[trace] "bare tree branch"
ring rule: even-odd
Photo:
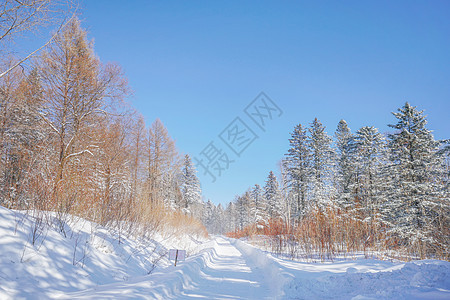
[[[0,16],[3,20],[0,23],[0,32],[4,32],[0,36],[0,52],[5,46],[6,40],[13,41],[22,32],[31,32],[54,22],[53,18],[59,19],[59,26],[55,33],[40,47],[32,51],[26,55],[4,71],[0,73],[0,79],[11,71],[25,62],[41,50],[49,45],[61,31],[75,16],[78,6],[76,6],[72,13],[71,2],[68,0],[61,10],[53,8],[60,3],[56,0],[12,0],[7,0],[0,9]],[[63,16],[62,21],[59,17],[62,9]],[[3,50],[3,55],[7,53]],[[70,15],[69,19],[66,15]]]

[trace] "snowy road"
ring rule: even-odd
[[[216,237],[211,246],[200,254],[181,263],[176,267],[170,267],[161,271],[127,282],[98,286],[97,288],[63,295],[54,295],[61,299],[100,299],[111,298],[134,299],[138,298],[159,299],[274,299],[279,297],[281,285],[277,284],[281,278],[273,278],[273,272],[268,272],[267,267],[261,259],[255,260],[251,253],[242,250],[229,240],[222,237]]]
[[[264,279],[264,274],[257,269],[249,264],[248,258],[227,240],[221,238],[217,238],[216,254],[210,262],[207,268],[202,269],[200,275],[195,283],[190,290],[183,291],[181,295],[187,298],[192,298],[205,297],[209,299],[262,299],[266,296],[272,294]]]
[[[138,277],[125,282],[97,286],[96,288],[73,293],[54,295],[55,298],[70,299],[449,299],[449,262],[430,261],[404,264],[375,260],[364,260],[333,262],[320,264],[288,261],[276,258],[269,254],[240,241],[216,236],[203,251],[176,266],[172,266],[155,272],[148,276]]]
[[[206,268],[201,269],[199,275],[190,289],[186,289],[180,293],[179,297],[188,299],[191,298],[224,299],[260,299],[269,298],[273,299],[274,292],[270,290],[270,286],[265,280],[263,272],[249,262],[249,258],[227,240],[219,237],[216,240],[215,254],[208,263]]]

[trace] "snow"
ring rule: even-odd
[[[66,227],[67,237],[52,227],[42,233],[34,246],[29,244],[31,227],[30,216],[25,216],[23,212],[13,211],[0,207],[0,295],[1,299],[208,299],[450,299],[450,262],[434,260],[415,261],[406,263],[366,259],[346,260],[322,263],[300,262],[278,258],[243,241],[216,236],[206,241],[198,241],[187,236],[181,238],[167,237],[162,233],[145,242],[131,237],[125,237],[119,245],[113,233],[90,222],[75,218]],[[148,274],[158,256],[169,248],[185,248],[189,254],[186,260],[178,263],[175,268],[164,256],[153,271]]]
[[[48,226],[41,232],[34,245],[31,244],[34,220],[30,213],[9,210],[0,206],[0,299],[45,299],[54,298],[58,296],[107,284],[129,281],[149,273],[160,256],[166,253],[169,247],[178,247],[187,250],[188,256],[197,253],[201,246],[200,242],[186,236],[180,240],[174,236],[168,236],[161,234],[155,235],[154,240],[148,240],[129,237],[121,239],[121,244],[116,238],[115,234],[96,224],[72,216],[65,227],[66,237],[54,226]],[[158,263],[159,268],[164,268],[171,264],[165,256]],[[50,216],[49,220],[44,221],[52,225],[56,220]]]
[[[288,284],[285,290],[290,299],[330,299],[334,298],[345,299],[448,299],[450,295],[450,281],[448,275],[450,266],[448,262],[431,261],[424,263],[411,262],[404,264],[394,265],[388,262],[381,263],[377,261],[363,260],[357,260],[352,263],[334,263],[332,267],[322,264],[318,265],[314,272],[307,267],[303,269],[297,265],[296,271],[292,272],[296,279]]]

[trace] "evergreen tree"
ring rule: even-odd
[[[310,197],[313,204],[320,208],[323,208],[329,204],[331,199],[333,196],[331,182],[332,177],[334,153],[331,147],[331,139],[325,131],[325,128],[319,120],[316,117],[309,128],[310,137],[309,135],[308,144],[310,149],[311,155],[310,179],[311,193]]]
[[[310,167],[310,156],[311,158],[310,150],[308,146],[308,138],[305,130],[303,129],[301,123],[294,128],[294,129],[289,140],[290,147],[286,155],[285,166],[287,170],[286,185],[290,190],[289,195],[295,198],[293,210],[293,214],[299,217],[305,214],[307,202],[307,195]]]
[[[433,243],[435,220],[441,215],[440,211],[447,213],[446,219],[448,225],[448,197],[442,193],[442,157],[439,153],[439,142],[435,141],[431,131],[425,127],[427,123],[424,113],[407,103],[393,114],[397,120],[397,124],[388,125],[396,130],[393,134],[389,134],[389,141],[390,159],[389,174],[391,174],[390,188],[387,192],[386,197],[387,201],[384,207],[384,220],[390,227],[390,232],[398,236],[406,243],[413,247],[423,256],[427,250],[425,246]]]
[[[280,198],[278,182],[276,177],[272,171],[270,171],[264,187],[264,197],[267,204],[267,209],[269,218],[277,218],[281,216],[281,211]]]
[[[239,226],[238,220],[237,217],[237,212],[235,203],[231,202],[227,205],[227,207],[225,211],[225,219],[227,220],[227,224],[225,230],[227,232],[231,232],[238,228]]]
[[[188,213],[192,214],[198,217],[201,217],[201,214],[195,210],[199,210],[202,203],[202,199],[200,183],[196,175],[196,171],[191,159],[189,155],[185,155],[184,163],[182,171],[182,192],[184,204],[183,210]]]
[[[337,202],[340,207],[345,210],[350,209],[353,203],[351,196],[351,190],[350,185],[352,184],[354,176],[354,170],[352,161],[353,137],[352,133],[345,120],[341,120],[338,124],[335,134],[335,141],[337,153],[335,178],[334,178],[337,195]]]
[[[245,194],[236,197],[235,201],[236,205],[237,221],[239,229],[243,229],[246,225],[248,225],[249,208],[247,202],[247,198]]]
[[[249,224],[253,224],[257,223],[257,209],[256,202],[253,196],[253,189],[248,189],[246,192],[248,199],[247,201],[248,205],[248,222]]]
[[[385,144],[384,139],[376,128],[365,126],[357,131],[354,138],[354,158],[353,163],[355,175],[355,180],[351,185],[354,192],[353,197],[357,202],[358,217],[368,222],[372,222],[378,215],[382,198],[382,193],[383,179],[381,171],[383,167],[383,161],[385,157]]]
[[[215,213],[214,222],[214,229],[213,233],[221,234],[225,233],[226,229],[226,225],[227,221],[225,217],[225,212],[222,205],[219,203],[214,212]]]
[[[295,192],[289,187],[290,178],[288,174],[289,170],[286,165],[287,165],[287,161],[281,161],[280,165],[280,169],[281,177],[279,181],[280,185],[279,187],[280,195],[280,203],[282,215],[283,220],[288,224],[292,224],[290,222],[294,216],[298,219],[298,214],[295,213],[298,212],[298,205]]]
[[[182,204],[181,208],[179,205],[181,201],[179,184],[179,174],[172,172],[167,172],[162,175],[162,183],[161,181],[163,187],[161,195],[163,198],[164,206],[169,209],[174,210],[185,207]]]
[[[266,206],[265,200],[263,196],[261,187],[257,184],[255,184],[251,191],[251,197],[253,201],[254,205],[254,212],[252,212],[252,215],[254,215],[254,222],[257,223],[262,222],[267,219],[267,215]]]
[[[205,205],[205,207],[203,211],[202,221],[204,225],[209,233],[216,233],[215,230],[215,221],[216,217],[215,206],[211,201],[209,198]]]

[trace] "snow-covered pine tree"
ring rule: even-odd
[[[248,203],[248,196],[245,192],[244,194],[240,196],[236,196],[235,202],[236,204],[237,217],[238,229],[242,229],[249,224],[249,212],[250,214]]]
[[[179,173],[174,170],[172,172],[168,172],[163,174],[162,183],[163,189],[161,195],[163,198],[164,206],[172,210],[183,208],[178,206],[180,202],[179,178],[181,177]]]
[[[336,170],[334,178],[336,193],[336,201],[339,207],[345,211],[349,210],[352,207],[353,203],[350,186],[353,181],[354,175],[354,170],[352,161],[353,137],[352,133],[345,120],[341,120],[338,124],[335,134],[336,156]]]
[[[202,205],[202,199],[200,183],[196,175],[196,171],[191,159],[187,153],[184,158],[184,162],[182,172],[182,182],[181,187],[184,205],[183,210],[187,213],[195,216],[201,219],[201,211],[199,211]]]
[[[306,129],[303,129],[302,125],[298,124],[294,129],[289,140],[290,147],[286,155],[285,166],[287,170],[286,179],[287,180],[286,185],[290,190],[289,195],[295,198],[293,210],[293,215],[299,218],[305,214],[307,209],[307,196],[310,167],[310,160],[311,156],[309,147],[308,146],[308,139]]]
[[[203,211],[202,222],[206,228],[209,233],[215,233],[215,223],[214,225],[216,216],[215,217],[215,212],[216,206],[215,208],[214,202],[213,204],[209,198],[205,205],[205,207]]]
[[[266,204],[260,185],[256,184],[255,184],[251,191],[251,197],[253,201],[255,209],[255,211],[251,213],[254,214],[254,219],[257,224],[262,222],[263,224],[267,219],[267,215]]]
[[[267,204],[267,209],[269,218],[279,218],[282,214],[281,209],[279,189],[278,182],[276,177],[272,171],[270,171],[264,187],[264,197]]]
[[[214,228],[213,233],[221,234],[225,233],[226,229],[226,225],[225,210],[224,210],[222,205],[219,203],[214,212]]]
[[[331,144],[332,140],[325,131],[325,128],[321,122],[316,118],[315,118],[310,127],[309,130],[310,135],[308,140],[311,156],[311,164],[309,177],[310,187],[311,185],[310,197],[311,205],[317,206],[320,209],[322,209],[331,203],[331,199],[334,197],[331,182],[333,169],[334,153]]]
[[[238,227],[237,211],[235,203],[231,202],[229,202],[225,211],[225,218],[227,221],[226,227],[225,230],[227,232],[235,231]]]
[[[256,222],[257,209],[255,200],[253,197],[253,190],[249,188],[246,192],[246,196],[248,197],[247,201],[248,209],[248,224],[255,224]]]
[[[280,202],[282,217],[286,224],[291,224],[291,220],[295,217],[297,220],[298,214],[296,217],[295,213],[297,210],[297,203],[294,192],[290,189],[289,184],[289,179],[287,163],[284,159],[280,163],[280,173],[281,177],[279,181],[280,187],[279,185],[280,197]]]
[[[385,140],[375,127],[366,126],[359,129],[354,136],[354,154],[352,163],[355,175],[355,179],[350,185],[353,192],[353,198],[355,202],[356,217],[371,224],[379,218],[380,207],[383,195],[382,196],[384,181],[381,171],[383,167],[385,156]]]
[[[427,120],[422,111],[406,102],[404,106],[393,113],[398,123],[389,126],[395,129],[394,133],[389,135],[390,164],[388,173],[391,174],[390,189],[386,194],[386,201],[384,206],[383,217],[391,232],[401,239],[405,244],[409,245],[412,251],[423,257],[430,251],[435,251],[436,221],[443,212],[447,214],[446,218],[448,223],[448,209],[449,203],[448,194],[443,193],[443,176],[442,172],[443,158],[439,151],[439,142],[435,141],[431,131],[426,128]],[[448,237],[446,243],[448,247]]]
[[[249,188],[242,196],[243,198],[243,202],[245,203],[246,209],[246,213],[244,221],[244,226],[246,226],[250,225],[254,223],[254,218],[252,214],[252,213],[254,210],[254,203],[251,196],[251,192]]]

